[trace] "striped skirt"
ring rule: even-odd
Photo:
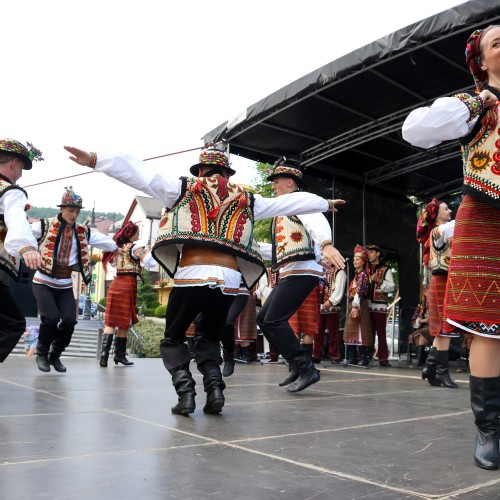
[[[452,247],[452,253],[448,278],[444,311],[444,316],[450,325],[444,327],[445,331],[455,326],[467,332],[489,337],[500,337],[500,209],[466,194],[463,199],[456,216],[456,223]]]
[[[137,280],[136,276],[116,276],[110,286],[106,300],[105,325],[110,327],[128,329],[131,325],[135,324],[139,321],[136,310],[137,286]]]
[[[316,286],[306,298],[300,307],[296,312],[289,320],[290,325],[296,335],[316,335],[318,331],[320,308],[320,301],[319,286]]]
[[[255,341],[257,338],[256,309],[256,300],[254,294],[250,294],[245,307],[235,322],[235,339],[238,341]]]
[[[348,344],[354,344],[366,346],[374,346],[374,340],[372,335],[372,331],[369,306],[367,298],[362,298],[360,306],[360,314],[357,320],[351,319],[349,314],[348,315],[347,314],[344,332],[344,342]],[[352,308],[352,302],[349,303],[349,313]]]
[[[429,327],[430,335],[434,337],[438,336],[449,337],[457,337],[461,335],[456,331],[456,329],[450,330],[449,324],[444,324],[444,319],[443,315],[447,281],[447,274],[436,274],[431,276],[428,295]],[[445,326],[447,327],[447,331],[442,331]]]

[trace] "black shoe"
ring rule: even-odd
[[[48,360],[49,362],[54,368],[57,372],[63,373],[67,371],[66,367],[61,363],[59,356],[57,356],[53,353],[51,351],[48,356]]]
[[[423,380],[427,380],[430,385],[435,386],[439,386],[440,384],[435,382],[437,363],[437,348],[431,346],[431,348],[423,369],[422,368],[421,376]]]
[[[392,366],[389,361],[382,361],[384,362],[379,362],[379,366],[382,367],[392,367]]]
[[[135,364],[126,358],[126,354],[127,338],[115,337],[115,351],[113,360],[116,366],[119,362],[125,366],[132,366]]]
[[[194,413],[196,405],[195,404],[195,398],[193,394],[189,394],[184,396],[180,396],[178,402],[175,406],[171,408],[171,413],[181,415],[186,415]]]
[[[315,367],[312,361],[310,354],[302,352],[298,355],[294,356],[293,361],[299,373],[299,375],[296,381],[287,386],[287,390],[290,392],[299,392],[305,389],[311,385],[318,382],[320,379],[320,372]]]
[[[48,360],[48,356],[46,355],[37,354],[36,357],[36,362],[39,370],[43,372],[50,372],[51,368]]]
[[[279,384],[280,387],[286,386],[296,381],[299,376],[299,371],[294,362],[293,359],[289,361],[289,374],[287,378],[286,378],[281,382]]]
[[[234,372],[235,365],[235,361],[234,352],[232,353],[228,352],[224,349],[223,356],[224,364],[222,374],[224,377],[228,377],[232,375]]]
[[[221,412],[225,402],[225,399],[221,387],[215,387],[207,393],[207,398],[206,403],[203,409],[203,412],[209,414],[215,414]]]

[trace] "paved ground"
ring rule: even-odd
[[[237,365],[235,374],[227,380],[227,403],[221,415],[204,415],[204,392],[199,388],[197,411],[190,417],[174,416],[169,412],[176,398],[160,359],[135,359],[136,366],[99,368],[95,359],[64,359],[69,371],[65,374],[38,372],[34,360],[11,356],[0,368],[0,500],[55,499],[99,500],[104,499],[300,499],[489,499],[500,498],[500,471],[486,472],[474,466],[472,456],[474,431],[469,403],[467,375],[456,375],[460,390],[432,388],[420,379],[418,369],[335,367],[322,368],[321,382],[300,394],[291,394],[276,385],[287,373],[285,365]],[[201,385],[201,378],[195,370],[196,381]]]

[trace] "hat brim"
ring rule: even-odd
[[[236,171],[234,169],[220,165],[213,165],[201,163],[199,163],[190,167],[190,172],[192,175],[197,177],[199,173],[199,169],[202,167],[222,168],[228,171],[229,171],[230,175],[235,175]]]
[[[58,205],[56,206],[60,208],[65,207],[79,208],[81,209],[85,208],[83,206],[75,205],[63,204],[65,205]]]
[[[284,177],[293,179],[297,184],[300,188],[304,186],[304,181],[300,178],[292,174],[283,174],[279,173],[281,174],[274,174],[267,177],[268,182],[269,181],[273,181],[275,178],[280,177]]]
[[[13,152],[10,152],[6,151],[6,153],[11,154],[15,156],[23,162],[23,170],[28,170],[32,169],[32,160],[31,160],[27,157],[21,154]]]

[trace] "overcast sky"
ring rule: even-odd
[[[18,0],[2,5],[0,40],[2,48],[2,94],[0,136],[31,142],[44,152],[45,161],[36,163],[18,183],[24,186],[88,171],[71,162],[62,146],[71,145],[94,151],[106,150],[128,152],[142,159],[201,146],[205,134],[259,100],[291,82],[347,53],[414,22],[461,3],[453,0],[421,0],[410,3],[399,0],[317,1],[292,0],[214,1],[120,0]],[[127,212],[136,192],[101,174],[92,174],[27,188],[31,205],[57,206],[65,186],[73,185],[76,193],[82,196],[85,207],[103,211]],[[155,161],[160,167],[180,175],[188,175],[189,166],[197,162],[198,151]],[[249,184],[254,176],[253,161],[231,157],[237,172],[234,181]]]

